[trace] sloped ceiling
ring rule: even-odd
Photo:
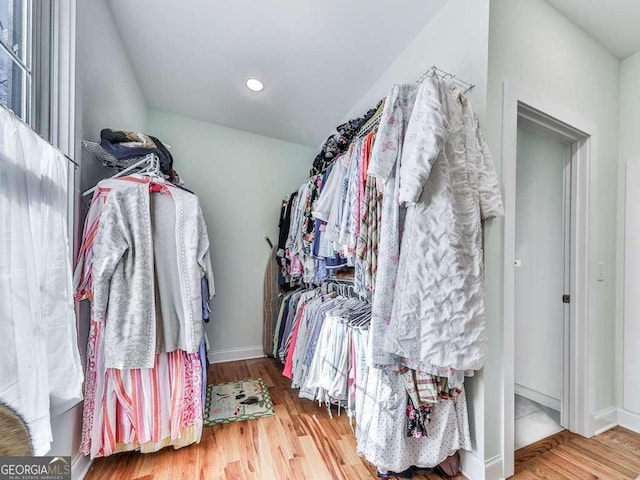
[[[150,107],[302,144],[317,146],[426,24],[435,16],[447,0],[385,0],[373,2],[369,0],[325,0],[312,2],[296,0],[244,0],[222,1],[187,0],[109,0],[109,6]],[[258,77],[266,86],[262,93],[253,93],[245,87],[247,77]]]

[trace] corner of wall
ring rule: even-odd
[[[624,409],[620,407],[617,411],[617,424],[627,429],[640,434],[640,414],[635,413]]]
[[[461,451],[461,459],[460,472],[469,480],[485,480],[485,471],[484,462],[480,458],[469,451]]]
[[[616,407],[612,407],[601,411],[594,415],[591,420],[591,424],[590,433],[596,436],[618,425],[618,410]]]
[[[466,451],[462,451],[461,456],[461,473],[469,480],[501,480],[504,478],[503,473],[503,460],[501,455],[497,455],[486,460],[482,460],[471,452]]]
[[[140,90],[142,100],[148,109],[149,102],[145,91],[142,87],[142,82],[140,78],[138,70],[133,60],[129,49],[123,40],[123,34],[119,24],[116,20],[111,4],[108,0],[104,0],[106,4],[106,8],[110,17],[111,22],[113,25],[121,44],[122,50],[127,62],[131,68],[131,73]]]
[[[211,364],[253,359],[259,358],[263,358],[266,356],[262,345],[237,348],[228,349],[210,350],[207,353],[207,358]]]
[[[107,127],[145,131],[147,117],[147,103],[145,95],[113,16],[105,0],[97,0],[88,2],[78,2],[77,23],[78,27],[76,56],[77,100],[82,110],[80,130],[86,139],[98,140],[100,129]]]
[[[625,330],[629,328],[626,317],[631,314],[625,311],[625,287],[626,277],[630,272],[626,271],[629,261],[627,257],[626,246],[628,232],[626,215],[627,191],[627,177],[628,163],[636,161],[640,156],[640,148],[638,148],[636,139],[638,127],[640,123],[640,101],[635,93],[640,75],[640,51],[619,61],[618,107],[618,183],[617,214],[616,221],[617,225],[616,286],[616,359],[615,377],[616,381],[616,404],[625,408],[625,396],[627,392],[625,386],[625,345]],[[626,369],[633,372],[637,370],[634,366],[630,366]]]

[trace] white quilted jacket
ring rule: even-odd
[[[383,347],[406,366],[439,375],[449,370],[476,370],[482,368],[486,345],[484,302],[482,235],[482,220],[503,214],[503,204],[493,163],[470,106],[460,89],[452,83],[428,77],[419,89],[404,140],[400,171],[400,203],[407,207],[392,313]]]

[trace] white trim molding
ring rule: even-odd
[[[537,391],[515,383],[515,393],[530,400],[557,411],[561,411],[561,401],[545,394]]]
[[[460,470],[467,479],[472,480],[484,480],[485,474],[484,462],[477,456],[473,452],[462,450],[460,451],[461,457],[461,461]]]
[[[461,472],[468,480],[499,480],[503,479],[503,466],[502,455],[498,455],[487,460],[483,461],[473,453],[468,451],[461,451]]]
[[[589,258],[590,247],[589,238],[591,163],[597,161],[598,135],[596,126],[563,106],[556,104],[515,82],[505,81],[503,87],[502,160],[502,178],[504,190],[505,219],[504,224],[504,272],[503,403],[502,408],[503,420],[502,454],[505,478],[512,476],[514,468],[514,444],[515,336],[515,272],[514,267],[515,249],[517,129],[519,120],[533,124],[572,145],[571,192],[571,203],[570,294],[571,300],[568,324],[565,328],[570,334],[565,346],[565,378],[564,411],[569,413],[568,418],[563,418],[563,425],[571,431],[586,437],[593,436],[591,419],[589,413],[590,398],[588,369],[589,325]]]
[[[594,436],[598,435],[618,425],[618,409],[615,407],[611,407],[600,412],[593,416],[591,427],[591,432],[592,430]]]
[[[503,462],[502,455],[497,455],[490,459],[486,460],[485,465],[485,480],[501,480],[504,478],[503,473],[503,469],[504,467]]]
[[[640,434],[640,414],[629,411],[622,408],[618,408],[617,413],[617,422],[620,426]]]
[[[78,453],[72,458],[71,469],[71,475],[73,480],[83,480],[92,465],[92,461],[88,456]]]
[[[208,358],[210,363],[223,363],[232,361],[245,360],[265,357],[263,346],[259,344],[259,346],[244,347],[232,349],[223,349],[208,352]]]

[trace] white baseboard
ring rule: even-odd
[[[521,385],[515,383],[515,393],[531,400],[542,405],[557,411],[561,411],[561,401],[545,394]]]
[[[72,480],[82,480],[86,475],[92,463],[92,461],[89,457],[79,453],[72,459],[71,468],[71,474]]]
[[[485,462],[485,480],[503,480],[503,464],[502,455],[497,455],[490,459]]]
[[[593,416],[592,421],[591,431],[594,436],[602,433],[618,425],[618,409],[614,407],[611,407],[600,412]]]
[[[208,358],[210,363],[222,363],[226,362],[259,358],[265,357],[262,344],[259,346],[245,347],[233,349],[226,349],[208,352]]]
[[[503,477],[503,467],[502,456],[498,455],[486,461],[482,460],[473,453],[468,451],[461,450],[461,472],[468,480],[501,480]]]
[[[469,451],[461,450],[461,462],[460,469],[463,474],[467,479],[472,480],[484,480],[484,462],[478,457]]]
[[[640,434],[640,414],[635,413],[624,409],[620,407],[617,411],[617,421],[619,425],[625,428]]]

